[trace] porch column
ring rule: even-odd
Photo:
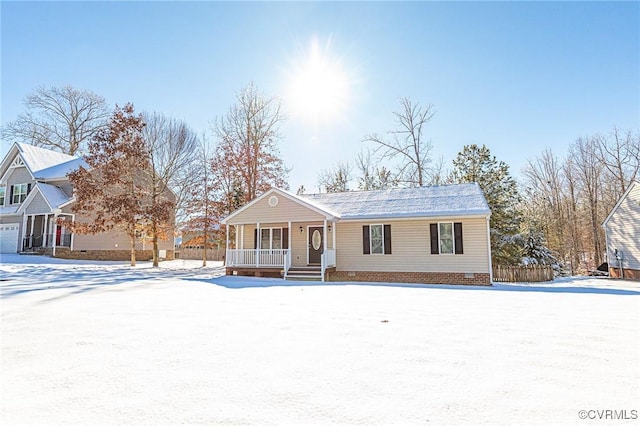
[[[30,243],[32,250],[33,248],[33,239],[34,231],[35,219],[35,215],[31,215],[30,218],[31,218],[30,231]],[[54,255],[55,257],[55,252]]]
[[[225,229],[226,233],[225,246],[225,259],[224,263],[226,266],[227,260],[227,252],[229,249],[229,224],[226,224]],[[204,244],[206,245],[207,243],[205,240]]]
[[[245,226],[244,224],[240,226],[241,235],[240,239],[239,246],[238,248],[243,250],[244,248],[244,236]]]
[[[327,248],[327,221],[325,218],[324,222],[323,233],[323,256],[325,252],[326,254]]]
[[[288,250],[288,254],[285,258],[285,263],[287,263],[287,265],[285,265],[285,268],[288,268],[289,263],[291,262],[292,256],[292,222],[288,220],[288,246],[287,244]]]
[[[255,247],[256,245],[255,251],[256,263],[256,267],[259,267],[259,255],[261,236],[260,225],[259,221],[256,225],[256,236]]]
[[[238,225],[234,225],[235,231],[235,247],[233,248],[237,249],[239,246],[239,230],[240,226]]]
[[[337,231],[335,222],[333,222],[332,229],[332,248],[336,254],[336,255],[337,256],[336,245],[336,233]],[[337,257],[336,256],[336,263],[337,263]]]
[[[54,214],[53,223],[54,221],[54,230],[55,230],[53,238],[53,244],[52,257],[55,257],[56,253],[57,237],[57,226],[58,226],[57,222],[58,214]],[[62,237],[62,228],[61,230],[61,239]]]
[[[43,226],[44,230],[43,241],[43,245],[45,248],[49,246],[50,241],[49,240],[49,225],[48,221],[49,217],[49,214],[45,214],[44,217],[44,222]]]
[[[23,217],[22,235],[21,242],[20,251],[24,251],[24,242],[26,237],[27,229],[27,223],[28,217],[29,216],[25,215]]]

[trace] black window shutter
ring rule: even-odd
[[[436,223],[431,223],[430,226],[430,234],[431,250],[431,254],[439,254],[438,241],[439,243],[438,230],[438,224]]]
[[[454,225],[455,250],[455,254],[463,254],[463,244],[462,227],[462,223],[458,222],[457,221]]]
[[[13,185],[11,186],[10,187],[9,204],[13,204],[13,191],[14,187]]]
[[[364,224],[363,229],[363,254],[370,254],[370,233],[369,226]]]
[[[283,228],[282,233],[282,246],[285,250],[289,248],[288,245],[288,241],[289,229],[287,228]]]
[[[254,229],[254,249],[257,249],[258,247],[258,237],[257,239],[258,233],[257,235],[258,231],[257,229],[258,228]]]
[[[391,243],[391,225],[384,225],[384,254],[392,254]]]
[[[31,189],[31,183],[28,183],[27,186],[27,195],[30,193]]]

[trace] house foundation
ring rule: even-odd
[[[384,282],[411,283],[420,284],[435,284],[458,285],[472,285],[491,286],[490,274],[485,273],[462,273],[440,272],[388,272],[366,271],[332,271],[327,273],[327,281]]]

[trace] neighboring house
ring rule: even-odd
[[[115,230],[93,235],[72,234],[68,229],[58,223],[58,219],[83,220],[73,213],[73,187],[66,175],[86,163],[80,158],[22,143],[14,143],[0,164],[0,253],[37,252],[67,258],[125,260],[130,258],[130,246],[129,237],[124,233]],[[140,241],[136,247],[138,259],[148,259],[152,257],[152,248],[148,242]],[[174,243],[172,234],[169,241],[160,241],[161,257],[173,258]]]
[[[310,195],[297,195],[275,188],[269,190],[223,220],[227,227],[227,239],[226,274],[282,276],[286,279],[311,278],[333,281],[369,281],[425,283],[490,285],[492,280],[489,229],[490,210],[480,187],[475,184],[468,184],[373,191],[334,193]]]
[[[603,223],[606,237],[607,257],[610,277],[621,277],[621,270],[623,278],[640,280],[640,181],[633,181],[609,214]]]

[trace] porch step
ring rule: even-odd
[[[43,254],[37,251],[23,251],[18,253],[19,255],[36,256],[42,256]]]
[[[322,276],[320,267],[291,267],[285,276],[285,280],[292,279],[290,280],[315,281],[322,281]]]

